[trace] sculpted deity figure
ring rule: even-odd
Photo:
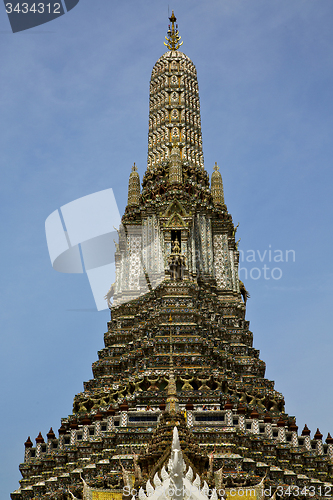
[[[177,238],[173,243],[172,252],[176,254],[180,254],[180,249],[181,251],[180,246]]]
[[[166,383],[167,381],[167,386],[163,389],[168,392],[171,389],[173,389],[173,383],[170,379],[169,377],[163,377],[163,379]],[[175,374],[175,380],[176,382],[178,378]]]
[[[183,382],[183,385],[181,389],[183,391],[193,391],[193,387],[190,383],[194,381],[194,377],[190,377],[187,370],[186,371],[185,377],[187,378],[180,377],[181,382]]]
[[[143,391],[142,387],[141,389],[141,385],[143,382],[143,378],[136,377],[133,383],[134,385],[134,393],[137,392]]]
[[[171,277],[172,279],[179,280],[183,279],[184,272],[185,266],[185,256],[181,254],[181,249],[177,238],[172,245],[172,252],[168,259],[169,266]]]
[[[210,381],[210,377],[208,378],[200,378],[198,377],[197,379],[200,383],[201,381],[201,386],[199,387],[199,391],[209,391],[211,390],[209,386],[206,384]]]
[[[158,375],[158,377],[154,379],[150,377],[147,377],[148,382],[151,384],[149,388],[147,389],[150,391],[159,391],[159,388],[157,384],[159,381],[160,377]]]
[[[217,385],[216,390],[223,392],[225,392],[227,388],[227,383],[224,377],[220,374],[216,377],[214,377],[214,381],[216,384]]]

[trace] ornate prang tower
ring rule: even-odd
[[[196,68],[191,60],[178,48],[182,45],[173,11],[165,44],[168,50],[154,65],[150,83],[148,159],[141,192],[139,175],[134,163],[129,181],[128,202],[119,231],[119,242],[115,256],[116,280],[112,287],[114,297],[108,329],[104,336],[105,347],[98,352],[98,360],[93,365],[93,378],[84,384],[84,391],[74,397],[73,413],[62,420],[58,438],[50,429],[46,442],[40,433],[34,446],[29,437],[25,445],[25,458],[20,467],[23,476],[20,489],[11,494],[12,500],[78,498],[128,498],[123,486],[146,486],[148,496],[157,494],[148,479],[158,488],[161,469],[163,481],[167,480],[166,466],[180,446],[185,463],[212,488],[225,489],[225,499],[232,487],[255,487],[256,498],[260,498],[260,487],[282,488],[288,498],[316,498],[333,486],[333,440],[329,435],[324,445],[319,429],[311,440],[307,427],[298,436],[295,418],[285,413],[283,396],[273,388],[275,383],[265,378],[265,363],[259,359],[259,351],[253,348],[253,337],[245,317],[245,302],[248,294],[238,276],[239,255],[235,238],[236,229],[225,205],[221,173],[216,163],[210,185],[203,158],[199,96]],[[171,444],[174,425],[178,427],[180,445],[174,436],[173,452]],[[147,498],[142,490],[140,500]]]

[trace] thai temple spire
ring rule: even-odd
[[[168,51],[154,64],[150,84],[148,160],[140,194],[140,180],[135,163],[129,176],[128,201],[118,233],[115,257],[116,279],[106,297],[112,297],[111,316],[97,360],[92,365],[93,378],[84,383],[84,390],[75,396],[72,413],[61,420],[58,436],[50,429],[46,443],[40,432],[35,447],[29,437],[26,441],[20,488],[10,495],[12,500],[80,498],[131,499],[133,485],[140,500],[168,500],[169,484],[176,492],[170,500],[182,500],[182,486],[185,485],[184,498],[191,496],[196,500],[249,497],[262,498],[263,491],[282,492],[282,496],[296,498],[303,489],[302,498],[312,497],[312,490],[333,492],[333,439],[329,434],[325,443],[319,429],[312,437],[307,425],[299,436],[295,417],[286,413],[284,397],[265,376],[266,365],[253,345],[253,336],[246,315],[246,303],[249,295],[238,274],[239,254],[235,237],[236,229],[224,201],[222,177],[216,162],[210,184],[203,160],[198,83],[194,63],[178,48],[182,45],[173,11],[166,44]],[[218,478],[219,494],[214,490]]]
[[[181,45],[178,29],[175,25],[176,18],[173,12],[170,20],[172,24],[169,28],[166,46],[169,50],[159,58],[152,71],[150,86],[149,130],[148,143],[148,161],[147,165],[148,171],[164,168],[164,162],[169,162],[173,143],[177,142],[181,150],[181,160],[191,167],[203,169],[203,159],[199,95],[196,69],[191,60],[178,49]]]
[[[131,173],[130,172],[128,191],[128,206],[137,206],[139,205],[140,193],[140,182],[139,173],[138,175],[136,164],[134,163]]]
[[[224,194],[222,177],[220,172],[219,171],[219,167],[216,161],[214,167],[214,172],[212,173],[211,182],[211,192],[214,205],[221,204],[219,205],[224,205]]]

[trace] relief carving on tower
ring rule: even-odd
[[[169,219],[165,225],[166,228],[171,229],[185,229],[187,224],[186,224],[184,220],[179,213],[174,213]]]
[[[179,214],[183,217],[189,217],[190,215],[186,213],[186,211],[182,204],[177,200],[175,200],[171,202],[168,207],[164,214],[163,213],[162,217],[167,218],[174,214]]]
[[[214,259],[214,268],[216,281],[219,288],[223,289],[227,289],[231,287],[231,272],[229,259],[228,242],[228,238],[226,234],[215,234],[213,237]]]

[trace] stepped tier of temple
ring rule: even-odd
[[[128,202],[118,233],[115,258],[116,278],[107,295],[112,315],[97,361],[93,365],[93,378],[84,384],[84,390],[75,396],[72,413],[62,420],[57,435],[50,429],[45,438],[39,433],[34,444],[29,437],[26,442],[24,462],[20,466],[22,477],[19,489],[10,495],[13,500],[52,499],[125,499],[138,495],[141,500],[159,495],[160,475],[165,483],[169,477],[166,470],[176,455],[171,445],[176,427],[188,477],[195,474],[196,498],[238,498],[255,487],[253,498],[327,498],[333,495],[333,439],[329,434],[325,442],[319,430],[312,436],[307,426],[299,434],[295,417],[286,414],[284,397],[274,387],[274,382],[265,378],[265,366],[253,344],[253,336],[245,317],[248,292],[238,277],[238,254],[235,226],[225,204],[221,174],[216,163],[210,180],[204,166],[198,84],[195,66],[189,58],[179,50],[181,44],[176,19],[172,13],[167,39],[167,52],[155,63],[151,78],[147,169],[141,184],[135,163],[129,178]],[[181,496],[169,494],[164,498],[181,500]],[[214,492],[208,497],[206,486]],[[206,485],[200,492],[199,484]]]

